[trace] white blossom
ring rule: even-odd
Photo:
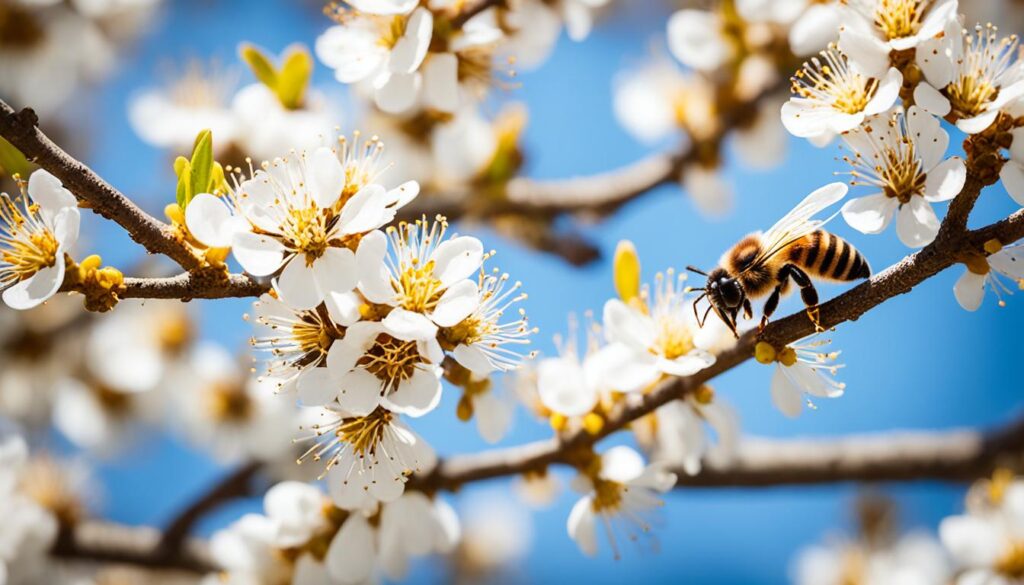
[[[363,12],[358,7],[356,12],[341,9],[336,16],[340,23],[324,32],[316,41],[315,53],[323,63],[334,70],[336,79],[345,84],[368,80],[373,85],[376,105],[385,111],[395,113],[407,110],[415,104],[424,82],[418,71],[427,54],[433,33],[433,15],[427,8],[418,7],[409,14],[371,14]],[[369,3],[359,2],[361,8],[370,8]]]
[[[1024,62],[1017,59],[1018,41],[1016,35],[1000,38],[997,28],[991,25],[976,27],[973,33],[961,31],[959,23],[955,21],[948,25],[943,36],[926,41],[917,50],[917,62],[924,74],[926,82],[919,83],[914,90],[914,101],[923,109],[939,117],[954,116],[959,129],[968,134],[978,133],[988,128],[1001,112],[1024,94]]]
[[[80,215],[75,198],[58,179],[45,170],[36,170],[29,178],[27,192],[13,199],[5,193],[0,195],[0,281],[4,303],[15,309],[29,309],[42,303],[54,295],[63,282],[66,264],[65,255],[78,239]]]
[[[834,380],[835,374],[842,365],[834,363],[840,352],[823,353],[818,349],[829,342],[828,340],[810,341],[805,340],[789,345],[774,357],[778,362],[771,383],[771,394],[773,403],[780,412],[789,417],[794,418],[800,415],[804,404],[804,394],[822,398],[836,398],[844,394],[845,384]],[[762,356],[758,355],[758,359],[762,362]],[[813,407],[812,403],[808,400],[808,405]]]
[[[240,136],[243,129],[231,106],[231,96],[237,82],[237,73],[204,66],[198,63],[190,63],[183,71],[160,87],[146,89],[131,98],[128,107],[129,120],[135,133],[145,142],[153,146],[181,153],[191,151],[196,135],[203,130],[210,130],[221,149],[235,142]]]
[[[676,484],[676,476],[659,464],[645,465],[642,458],[637,452],[626,446],[615,446],[600,456],[600,471],[595,475],[578,477],[585,495],[572,507],[567,524],[569,534],[586,555],[593,556],[598,552],[597,533],[599,523],[604,526],[615,556],[619,556],[616,533],[623,533],[627,538],[634,539],[651,528],[645,517],[664,504],[656,494],[670,490]]]
[[[0,580],[11,584],[36,582],[46,567],[48,551],[57,537],[58,527],[56,519],[51,513],[21,491],[19,487],[28,457],[28,448],[20,436],[10,434],[0,438],[0,513],[4,519],[0,526]]]
[[[678,279],[672,270],[657,276],[653,296],[650,300],[649,313],[636,306],[629,305],[618,299],[611,299],[605,303],[603,320],[608,345],[600,351],[599,360],[604,370],[603,381],[612,389],[623,392],[641,391],[664,376],[689,376],[715,363],[715,356],[698,346],[692,304],[683,285],[685,277],[681,274]]]
[[[328,96],[311,88],[307,90],[302,106],[294,109],[285,108],[272,90],[261,82],[242,87],[232,99],[231,106],[239,128],[237,138],[243,152],[257,160],[267,160],[290,150],[313,150],[335,134],[335,129],[340,122],[340,116]],[[214,137],[220,139],[215,132]]]
[[[941,541],[952,557],[956,566],[961,570],[955,582],[959,585],[985,584],[994,585],[1010,585],[1019,581],[1024,561],[1024,485],[1024,481],[1012,480],[993,501],[992,505],[979,509],[968,509],[967,514],[948,517],[938,526]]]
[[[858,62],[856,54],[845,54],[832,45],[805,64],[792,79],[792,91],[795,95],[782,108],[782,121],[789,132],[796,136],[811,139],[823,139],[852,130],[858,126],[869,116],[888,110],[898,98],[903,79],[898,69],[869,62]]]
[[[987,257],[967,263],[967,269],[954,285],[954,295],[961,307],[969,311],[976,311],[980,306],[985,295],[986,289],[991,289],[996,295],[1001,306],[1005,304],[1002,298],[1003,293],[1012,294],[1011,290],[1001,281],[1000,276],[1008,278],[1019,287],[1024,280],[1024,249],[1019,244],[1005,247],[997,246],[993,249],[990,244],[986,244],[987,251],[993,250]]]
[[[198,194],[186,207],[186,223],[192,236],[211,247],[231,247],[234,256],[246,271],[255,276],[266,276],[280,272],[275,281],[283,300],[298,309],[313,309],[332,293],[343,294],[356,286],[354,245],[359,236],[392,221],[397,210],[417,195],[419,186],[411,181],[389,191],[373,181],[366,171],[373,168],[380,149],[376,141],[370,140],[361,152],[358,137],[350,153],[347,141],[342,141],[340,152],[322,146],[309,153],[303,152],[285,159],[276,159],[231,190],[226,200],[210,194]]]
[[[304,438],[315,442],[301,458],[325,462],[330,495],[338,507],[353,510],[371,508],[376,501],[390,502],[402,495],[407,477],[413,473],[429,471],[436,463],[436,455],[431,447],[392,412],[379,408],[366,416],[354,416],[344,411],[325,407],[321,412],[320,420],[309,427],[313,434]]]
[[[846,203],[842,209],[843,216],[850,225],[859,231],[870,234],[881,233],[888,225],[893,217],[897,215],[897,234],[906,246],[921,247],[932,242],[938,233],[939,221],[930,204],[950,200],[960,192],[966,180],[967,168],[960,157],[943,158],[950,139],[939,120],[912,105],[905,114],[900,107],[890,115],[881,115],[866,121],[863,125],[844,135],[843,139],[851,150],[851,155],[843,158],[852,168],[853,184],[879,190]]]
[[[893,542],[887,542],[872,546],[865,543],[840,540],[806,548],[799,555],[794,566],[795,585],[843,585],[853,582],[864,585],[945,585],[950,579],[949,563],[941,547],[934,537],[921,533],[910,533]]]
[[[285,397],[277,395],[275,383],[268,379],[258,380],[249,376],[224,348],[211,343],[204,343],[195,347],[186,358],[186,367],[178,370],[170,382],[174,390],[172,397],[177,401],[175,411],[180,417],[180,423],[185,434],[196,446],[207,450],[220,459],[227,461],[250,460],[270,461],[281,458],[290,458],[291,440],[296,422],[293,403]]]

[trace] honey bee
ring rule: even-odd
[[[692,305],[699,324],[702,328],[710,311],[714,311],[738,338],[737,319],[741,308],[748,319],[754,317],[750,299],[769,295],[764,307],[760,327],[764,327],[777,307],[781,296],[788,292],[791,279],[799,288],[802,299],[815,323],[818,295],[811,277],[826,281],[847,282],[868,277],[872,274],[868,262],[851,244],[821,228],[835,215],[825,219],[812,219],[814,215],[842,199],[848,190],[844,183],[835,182],[814,191],[766,232],[756,232],[745,237],[722,256],[718,267],[708,273],[692,267],[687,269],[707,277],[707,283]],[[698,314],[697,305],[705,297],[710,305],[701,318]]]

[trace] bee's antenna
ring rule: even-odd
[[[705,272],[689,264],[686,268],[687,270],[703,276],[707,276],[709,275]]]

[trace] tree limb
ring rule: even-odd
[[[208,513],[216,509],[226,502],[253,494],[252,485],[254,478],[261,468],[261,462],[250,462],[240,467],[217,482],[213,487],[178,513],[164,531],[157,548],[165,554],[171,554],[179,550],[189,535],[196,522]]]
[[[38,119],[34,111],[27,108],[18,113],[5,102],[0,99],[0,134],[28,158],[58,178],[79,199],[81,206],[89,208],[100,215],[117,223],[127,230],[132,239],[145,247],[150,253],[167,255],[187,270],[200,267],[200,261],[193,253],[174,233],[169,226],[148,214],[82,163],[72,157],[49,139],[38,127]]]
[[[938,480],[965,482],[989,475],[998,467],[1020,468],[1024,451],[1024,417],[988,432],[969,430],[938,432],[914,432],[882,433],[833,439],[783,440],[745,439],[729,463],[705,463],[700,473],[691,477],[681,470],[677,471],[678,487],[764,487],[860,481],[864,482]]]
[[[159,549],[160,531],[149,527],[132,527],[111,523],[90,521],[78,524],[73,529],[61,531],[51,552],[53,556],[61,559],[94,562],[116,565],[128,565],[157,570],[179,570],[194,573],[205,573],[215,570],[205,550],[205,544],[199,541],[187,541],[175,551],[166,551]]]
[[[815,327],[805,310],[768,325],[759,338],[756,331],[745,332],[733,347],[719,354],[713,365],[691,376],[666,380],[637,400],[620,404],[612,410],[600,432],[592,434],[582,430],[554,439],[501,450],[457,457],[441,462],[431,473],[411,478],[412,488],[430,491],[455,489],[468,482],[543,469],[553,463],[565,463],[576,450],[587,447],[673,400],[681,398],[720,374],[733,368],[753,357],[754,346],[759,339],[780,347],[793,343],[815,332]],[[939,240],[819,307],[819,322],[825,330],[858,318],[865,312],[887,300],[910,291],[913,287],[953,264],[964,249],[981,250],[985,242],[994,237],[1008,244],[1024,237],[1024,209],[1003,220],[978,230]]]

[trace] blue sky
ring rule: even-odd
[[[996,424],[1020,412],[1021,385],[1016,369],[1024,354],[1018,335],[1024,320],[1024,299],[1010,298],[1007,308],[998,308],[990,296],[976,315],[961,311],[950,292],[961,268],[952,268],[840,329],[831,338],[843,354],[846,395],[790,421],[772,408],[768,391],[771,369],[751,362],[715,380],[716,391],[739,410],[745,432],[776,437],[823,436],[907,428],[924,429]],[[646,582],[785,584],[790,558],[799,547],[851,525],[850,507],[858,487],[841,485],[796,489],[679,491],[669,494],[656,537],[659,552],[625,543],[622,560],[583,558],[565,532],[565,519],[574,497],[566,492],[551,508],[534,513],[534,541],[522,574],[540,583],[568,575],[596,584],[639,578]],[[246,40],[276,51],[293,42],[310,43],[329,24],[313,3],[279,0],[256,3],[188,0],[170,3],[157,27],[123,57],[121,70],[108,84],[73,107],[79,130],[89,133],[93,147],[82,156],[102,175],[154,213],[174,198],[169,156],[142,145],[128,127],[124,106],[132,93],[159,80],[155,72],[168,62],[195,57],[234,62],[237,43]],[[620,130],[611,112],[611,87],[615,73],[642,61],[663,31],[665,8],[621,10],[581,45],[563,39],[553,57],[541,71],[519,75],[522,86],[502,96],[527,103],[530,112],[527,173],[536,177],[563,177],[598,172],[636,160],[650,151]],[[698,215],[677,186],[662,187],[623,208],[614,218],[584,229],[608,256],[622,237],[636,242],[647,278],[668,267],[713,266],[721,252],[745,234],[768,226],[810,191],[834,179],[836,147],[819,150],[793,139],[784,165],[766,173],[729,164],[725,171],[737,188],[737,210],[725,219],[709,222]],[[106,486],[104,513],[117,521],[158,524],[225,471],[170,439],[150,438],[128,456],[101,465],[101,478]],[[545,353],[553,352],[552,335],[565,329],[567,314],[599,309],[614,292],[607,260],[576,270],[558,259],[533,253],[478,227],[459,226],[498,250],[497,264],[524,283],[530,320],[541,329],[536,346]],[[900,503],[903,526],[933,528],[941,518],[960,509],[961,487],[920,483],[885,488]],[[484,448],[473,428],[454,419],[456,393],[449,392],[439,409],[414,424],[445,455]],[[242,349],[250,329],[240,320],[248,301],[209,301],[199,305],[205,336]],[[870,237],[857,234],[838,221],[830,226],[855,244],[878,270],[908,253],[892,232]],[[138,256],[128,239],[94,217],[90,241],[107,259],[125,263]],[[1001,188],[986,190],[971,223],[988,223],[1017,208]],[[502,444],[510,445],[547,436],[549,431],[520,412],[514,432]],[[207,532],[253,506],[252,502],[229,507],[201,526]],[[413,582],[434,582],[437,572],[417,564]],[[334,91],[332,76],[319,67],[316,83]],[[843,287],[824,285],[820,294],[829,299]],[[799,301],[787,300],[779,314],[793,311]],[[507,489],[507,483],[492,482],[486,489]]]

